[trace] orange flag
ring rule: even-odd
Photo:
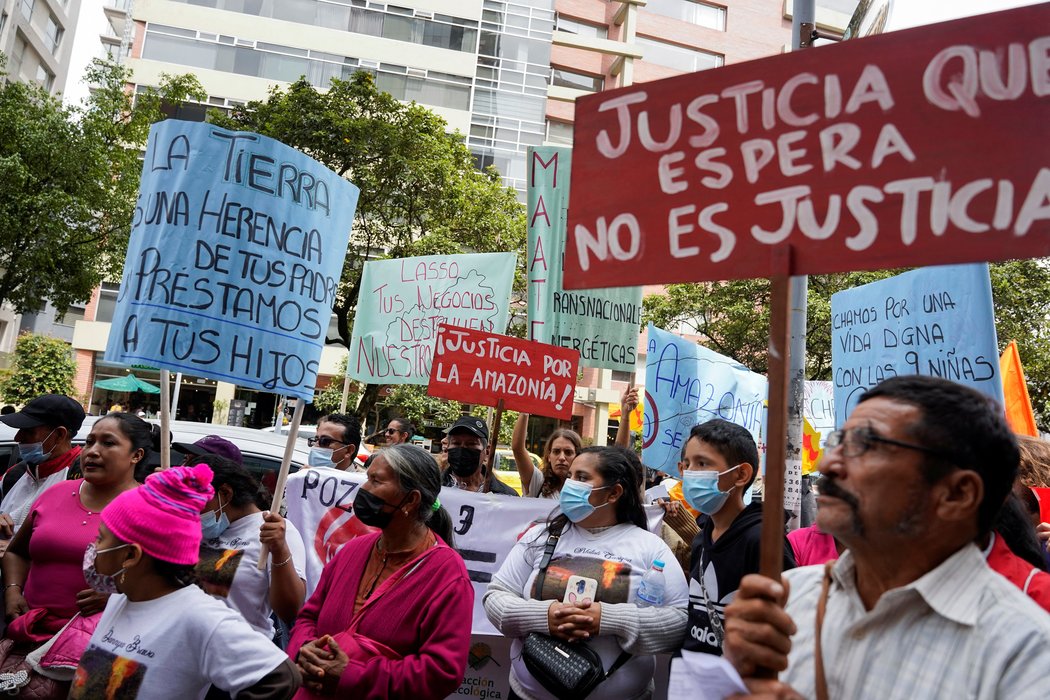
[[[1013,430],[1019,434],[1035,437],[1039,437],[1023,371],[1015,341],[1011,341],[1004,351],[1000,359],[1000,367],[1004,390],[1005,407],[1007,420]]]

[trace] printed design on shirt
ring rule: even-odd
[[[598,583],[595,601],[606,603],[623,603],[630,602],[630,581],[631,567],[629,562],[585,556],[569,555],[552,559],[546,573],[542,591],[536,591],[541,577],[537,576],[533,583],[531,597],[538,600],[562,600],[565,595],[569,577],[578,576],[594,579]]]
[[[224,598],[228,596],[241,561],[244,555],[244,549],[216,549],[202,546],[195,570],[202,588],[211,595]]]
[[[147,666],[139,661],[123,657],[101,648],[92,646],[82,656],[73,679],[69,696],[70,700],[135,700],[144,681],[147,671]]]
[[[368,534],[376,529],[365,525],[353,515],[352,509],[344,506],[337,506],[328,510],[320,520],[314,538],[314,550],[317,556],[323,564],[327,564],[335,555],[344,544],[359,536]]]
[[[724,628],[725,609],[735,598],[736,590],[728,592],[723,598],[719,598],[719,588],[714,563],[709,563],[703,573],[703,585],[692,576],[689,581],[689,628],[686,649],[721,655],[721,644],[718,636]],[[718,623],[712,625],[704,595],[705,586],[710,607],[718,618]]]

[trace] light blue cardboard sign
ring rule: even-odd
[[[649,324],[647,348],[642,460],[646,465],[677,477],[682,448],[693,426],[714,418],[721,418],[743,426],[752,434],[760,449],[760,459],[764,461],[762,434],[766,413],[767,381],[764,376],[751,371],[732,359]]]
[[[943,377],[972,387],[1002,402],[1003,396],[990,278],[987,263],[921,268],[884,280],[840,292],[832,296],[832,356],[836,426],[841,427],[864,391],[887,378],[900,375],[917,374]]]
[[[504,333],[508,322],[510,297],[516,262],[516,253],[490,253],[419,257],[371,261],[364,264],[359,301],[352,334],[347,370],[351,377],[369,383],[396,384],[427,384],[429,380],[438,328],[443,323],[495,333]]]
[[[105,355],[107,361],[131,364],[142,363],[312,401],[322,351],[358,199],[358,188],[302,153],[272,139],[248,132],[234,132],[201,123],[170,120],[154,125],[150,133],[120,292]]]

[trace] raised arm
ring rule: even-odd
[[[511,445],[515,462],[522,483],[522,494],[526,496],[537,496],[539,491],[535,491],[532,487],[533,480],[537,478],[537,469],[530,456],[526,446],[526,437],[529,414],[525,413],[520,413],[516,421],[512,435]]]
[[[639,403],[638,395],[638,391],[634,386],[629,386],[624,392],[621,398],[621,415],[614,444],[621,447],[630,448],[630,421],[629,416],[637,407]]]

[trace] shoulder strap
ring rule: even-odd
[[[608,679],[612,674],[626,663],[632,656],[630,652],[623,651],[614,662],[605,675],[605,679]]]
[[[539,582],[537,589],[542,595],[543,586],[545,582],[546,574],[558,541],[562,532],[560,527],[557,531],[548,530],[548,538],[539,565],[539,572],[538,576]]]
[[[27,464],[23,461],[19,461],[8,469],[0,482],[0,500],[7,496],[16,481],[27,472]]]
[[[829,696],[824,667],[822,648],[822,629],[832,577],[832,569],[835,562],[830,561],[825,563],[822,586],[816,612],[816,623],[814,637],[814,660],[815,682],[815,692],[817,700],[828,700]]]

